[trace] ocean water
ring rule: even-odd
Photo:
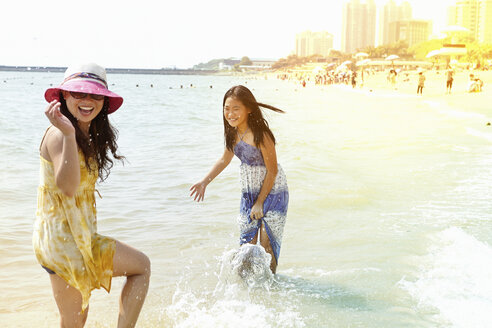
[[[371,92],[339,86],[302,88],[291,83],[258,77],[109,75],[110,88],[125,98],[124,106],[110,117],[118,129],[120,152],[127,157],[126,165],[116,164],[109,178],[97,187],[103,198],[98,200],[98,232],[114,237],[145,252],[152,261],[151,287],[137,327],[488,327],[492,318],[492,126],[486,95],[477,95],[467,107],[452,106],[438,98],[422,98],[385,91]],[[61,81],[62,73],[0,72],[0,291],[0,321],[2,327],[57,327],[58,315],[48,277],[35,260],[31,244],[39,171],[38,146],[49,121],[44,117],[44,89]],[[277,140],[277,156],[287,175],[291,200],[277,274],[272,276],[266,268],[269,256],[257,247],[239,248],[236,218],[239,208],[239,161],[235,158],[226,170],[208,186],[204,202],[196,204],[189,197],[189,187],[205,175],[223,151],[222,96],[234,84],[246,84],[260,101],[285,109],[286,114],[266,113]],[[111,294],[98,290],[93,292],[87,327],[116,327],[119,294],[124,278],[114,278]],[[250,260],[248,271],[241,265]]]

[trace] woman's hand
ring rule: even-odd
[[[207,185],[203,182],[200,182],[195,184],[190,188],[191,194],[190,192],[190,197],[193,197],[194,195],[194,200],[198,202],[199,202],[204,199],[204,196]]]
[[[45,110],[45,114],[53,126],[57,128],[66,136],[75,135],[75,129],[71,121],[65,116],[60,112],[60,107],[61,105],[59,101],[55,100],[51,101]]]
[[[250,217],[253,220],[258,220],[262,218],[264,216],[263,211],[263,203],[257,202],[256,201],[251,210]]]

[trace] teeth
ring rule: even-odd
[[[80,106],[79,108],[83,110],[89,111],[93,110],[93,107],[84,107]]]

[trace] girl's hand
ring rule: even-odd
[[[253,220],[258,220],[262,218],[264,216],[263,211],[263,203],[255,202],[251,210],[250,217]]]
[[[201,182],[195,184],[190,188],[191,194],[190,192],[190,197],[193,197],[194,195],[194,200],[198,202],[199,202],[204,199],[204,196],[206,188],[207,185],[205,183]]]
[[[65,136],[71,135],[75,135],[75,129],[71,121],[65,116],[60,112],[60,107],[61,105],[59,101],[55,100],[51,101],[45,110],[45,114],[48,118],[52,125],[59,129]]]

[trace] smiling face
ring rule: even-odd
[[[249,113],[251,113],[251,110],[244,106],[245,105],[234,97],[228,97],[225,102],[224,107],[224,116],[226,120],[232,127],[236,128],[240,131],[244,131],[249,127],[247,122]]]
[[[67,107],[70,112],[77,120],[81,128],[85,126],[89,126],[91,121],[100,113],[103,107],[104,103],[104,98],[100,100],[96,100],[88,95],[83,98],[79,99],[73,97],[70,93],[66,91],[62,91]]]

